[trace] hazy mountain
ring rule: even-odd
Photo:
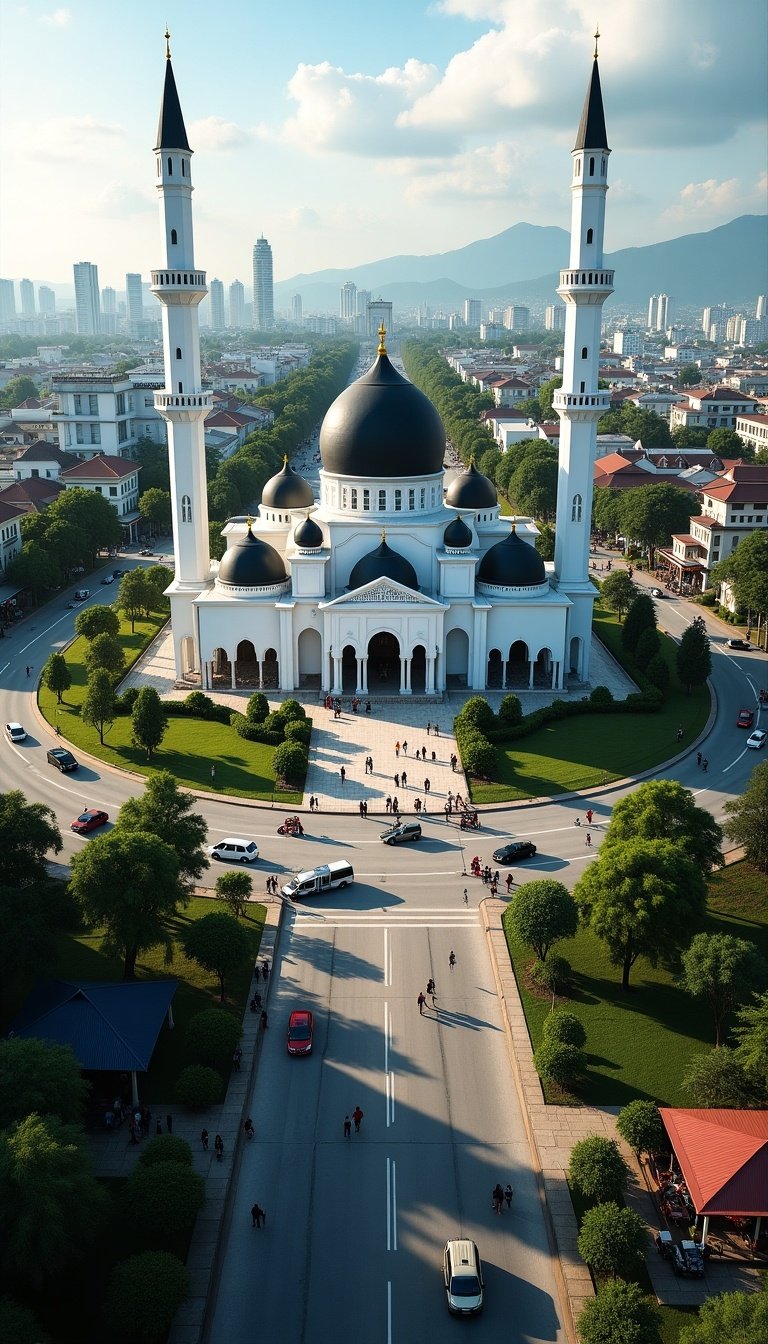
[[[400,310],[427,303],[434,309],[458,310],[466,298],[477,297],[487,305],[513,300],[541,305],[554,301],[560,268],[568,265],[569,235],[560,228],[518,224],[494,236],[441,255],[392,257],[348,270],[334,269],[299,275],[275,285],[276,306],[286,308],[293,293],[301,293],[305,313],[316,311],[338,313],[340,286],[348,280],[390,301]],[[670,241],[621,250],[606,256],[606,263],[616,269],[616,292],[612,300],[621,310],[645,307],[651,292],[667,292],[680,305],[702,305],[720,302],[752,304],[757,295],[768,290],[768,216],[743,216],[708,232],[688,234]]]

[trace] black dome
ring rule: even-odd
[[[470,546],[472,542],[472,532],[464,520],[459,515],[448,524],[444,532],[443,540],[445,546],[456,549],[464,549]]]
[[[482,559],[477,572],[477,581],[493,585],[508,587],[532,587],[541,585],[546,579],[544,562],[535,547],[522,540],[513,529],[506,538],[492,546]]]
[[[394,368],[385,352],[380,352],[373,366],[359,379],[344,390],[331,405],[323,421],[319,440],[322,463],[326,471],[344,476],[398,478],[436,474],[442,470],[446,440],[445,431],[437,410],[425,395]]]
[[[298,524],[293,533],[293,539],[296,545],[303,549],[317,549],[322,547],[324,539],[322,529],[311,517],[307,516],[303,521]]]
[[[293,470],[286,459],[282,470],[267,481],[263,489],[261,502],[263,506],[279,509],[294,509],[305,508],[314,504],[314,496],[310,484]]]
[[[453,480],[446,493],[445,502],[451,507],[475,511],[496,506],[498,501],[495,486],[489,478],[478,471],[473,458],[465,471]]]
[[[264,587],[284,582],[287,576],[282,558],[274,547],[254,536],[249,527],[245,537],[227,550],[219,563],[218,578],[220,582],[239,587]]]
[[[354,590],[383,577],[388,578],[397,583],[413,590],[418,590],[419,586],[415,569],[405,557],[390,549],[383,536],[379,547],[361,558],[353,567],[349,580],[349,589]]]

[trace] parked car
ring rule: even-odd
[[[650,591],[651,591],[651,596],[658,599],[665,599],[665,593],[660,588],[656,587],[652,587]]]
[[[692,1241],[684,1240],[673,1247],[672,1267],[676,1274],[688,1277],[703,1277],[705,1268],[703,1255],[699,1246]]]
[[[660,1230],[655,1238],[655,1243],[657,1251],[667,1261],[672,1262],[674,1251],[674,1243],[671,1233],[667,1230]]]
[[[764,730],[756,729],[747,740],[746,747],[753,749],[760,749],[765,746],[768,735]]]
[[[223,861],[249,863],[254,862],[258,859],[259,851],[257,844],[253,841],[237,837],[228,837],[207,848],[210,858]]]
[[[751,651],[751,644],[745,640],[740,638],[729,638],[726,642],[726,647],[732,649],[747,651]]]
[[[314,1024],[312,1011],[307,1010],[294,1010],[290,1013],[287,1040],[287,1050],[290,1055],[307,1055],[312,1052]]]
[[[26,731],[19,722],[8,722],[5,726],[5,733],[9,740],[13,743],[24,741],[27,736]]]
[[[526,841],[509,842],[495,851],[492,855],[494,862],[506,865],[510,865],[524,859],[535,856],[537,849],[534,843]]]
[[[97,809],[85,809],[71,824],[70,829],[74,832],[80,834],[86,834],[103,825],[109,820],[108,812]]]
[[[64,748],[52,748],[47,751],[47,759],[48,763],[54,766],[62,772],[70,772],[79,768],[79,764],[72,752]]]
[[[738,727],[747,729],[752,727],[754,718],[754,714],[753,711],[747,708],[741,708],[738,714],[736,724]]]

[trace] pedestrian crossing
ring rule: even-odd
[[[379,927],[402,928],[476,928],[478,921],[478,910],[468,909],[398,906],[389,909],[381,907],[366,911],[299,909],[294,910],[294,929],[303,932],[311,927],[336,928],[366,928]]]

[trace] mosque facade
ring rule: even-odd
[[[452,688],[565,691],[588,680],[594,588],[589,579],[589,542],[596,425],[608,406],[608,394],[597,389],[602,305],[612,290],[613,273],[602,265],[608,154],[596,52],[573,156],[571,259],[557,291],[566,304],[564,380],[554,402],[561,420],[555,560],[546,565],[535,547],[535,524],[502,517],[494,484],[473,463],[445,486],[445,430],[433,404],[395,368],[388,355],[383,327],[374,364],[338,396],[324,417],[320,433],[320,495],[288,464],[266,483],[255,517],[229,519],[224,528],[227,549],[218,564],[210,559],[203,428],[211,403],[201,384],[197,308],[206,291],[205,273],[194,262],[191,156],[167,44],[165,82],[155,154],[164,265],[152,274],[152,287],[163,307],[165,389],[155,395],[156,408],[167,420],[176,569],[169,593],[177,678],[209,690],[237,688],[371,695],[435,695]]]

